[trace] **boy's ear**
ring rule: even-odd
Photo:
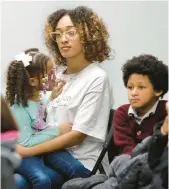
[[[157,97],[158,97],[164,92],[161,90],[159,91],[155,91],[156,98]]]
[[[34,78],[30,78],[30,84],[32,87],[36,86],[36,79]]]

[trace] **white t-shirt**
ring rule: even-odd
[[[107,134],[107,129],[109,114],[112,105],[111,100],[111,88],[109,82],[108,77],[105,71],[96,63],[92,63],[80,72],[75,74],[66,75],[62,73],[58,74],[57,77],[66,81],[63,91],[59,96],[48,104],[47,111],[47,122],[53,124],[59,125],[65,122],[72,122],[73,124],[72,130],[75,130],[83,133],[87,135],[84,141],[79,145],[67,149],[71,154],[81,162],[84,166],[90,170],[92,170],[97,160],[100,153]],[[109,164],[108,161],[107,154],[103,161],[104,168],[107,170]]]

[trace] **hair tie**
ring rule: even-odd
[[[30,61],[32,61],[32,56],[28,55],[30,54],[25,54],[25,52],[23,52],[15,56],[15,60],[19,62],[20,61],[22,61],[24,65],[24,67],[28,66]]]

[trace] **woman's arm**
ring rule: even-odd
[[[76,131],[70,131],[69,133],[62,135],[59,136],[51,140],[35,146],[31,147],[24,147],[20,145],[17,145],[16,151],[23,157],[25,157],[37,155],[44,153],[52,152],[55,151],[68,148],[79,144],[85,139],[86,135],[80,132]]]

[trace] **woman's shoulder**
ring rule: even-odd
[[[90,72],[96,72],[101,76],[107,77],[107,73],[104,69],[103,66],[102,66],[98,63],[93,63],[90,70],[92,71]]]
[[[82,77],[88,78],[90,81],[101,80],[103,82],[107,82],[109,80],[108,77],[108,76],[105,70],[97,63],[93,63],[82,75]]]

